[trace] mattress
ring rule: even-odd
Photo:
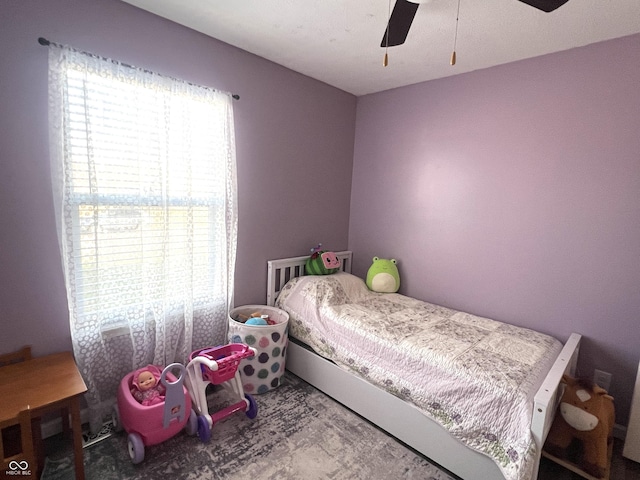
[[[342,272],[326,276],[304,276],[293,279],[283,287],[276,305],[289,313],[289,334],[312,347],[318,354],[355,373],[375,385],[411,403],[467,446],[491,457],[508,480],[530,479],[535,461],[535,445],[530,430],[534,396],[562,347],[560,342],[545,334],[432,304],[398,294],[384,294],[371,292],[360,278]]]

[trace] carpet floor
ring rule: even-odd
[[[129,457],[126,432],[116,433],[85,448],[84,459],[87,480],[159,479],[184,480],[211,480],[252,479],[256,480],[315,479],[351,480],[393,479],[450,480],[454,478],[430,463],[424,458],[305,382],[287,372],[278,388],[254,397],[259,407],[257,418],[250,420],[242,413],[235,414],[214,426],[211,441],[205,444],[195,436],[188,436],[184,431],[160,444],[145,448],[145,460],[134,466]],[[73,476],[73,458],[70,451],[53,451],[48,453],[42,480],[72,480]],[[215,402],[215,397],[225,392],[216,392],[211,396]]]

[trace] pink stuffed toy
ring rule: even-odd
[[[137,401],[143,405],[148,406],[164,402],[166,389],[160,382],[162,371],[157,367],[153,365],[149,365],[135,371],[132,377],[133,388],[131,388],[131,393]]]

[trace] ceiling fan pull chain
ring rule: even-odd
[[[456,48],[457,42],[458,26],[459,18],[460,4],[460,0],[458,0],[457,12],[456,19],[456,24],[454,40],[454,44],[453,51],[451,56],[450,63],[453,67],[456,63]]]
[[[388,55],[389,33],[389,27],[388,25],[385,34],[385,52],[383,60],[383,67],[387,67],[388,65]],[[391,6],[390,8],[391,2],[391,0],[389,0],[388,3],[388,13],[387,18],[390,18]]]

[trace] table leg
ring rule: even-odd
[[[31,422],[32,426],[32,441],[36,463],[35,470],[38,479],[43,471],[44,465],[44,461],[45,455],[41,429],[41,417],[33,417]]]
[[[72,428],[74,448],[74,455],[76,480],[84,480],[85,478],[83,456],[82,435],[80,411],[80,397],[78,396],[71,399],[70,403],[71,410],[70,408],[72,423]]]

